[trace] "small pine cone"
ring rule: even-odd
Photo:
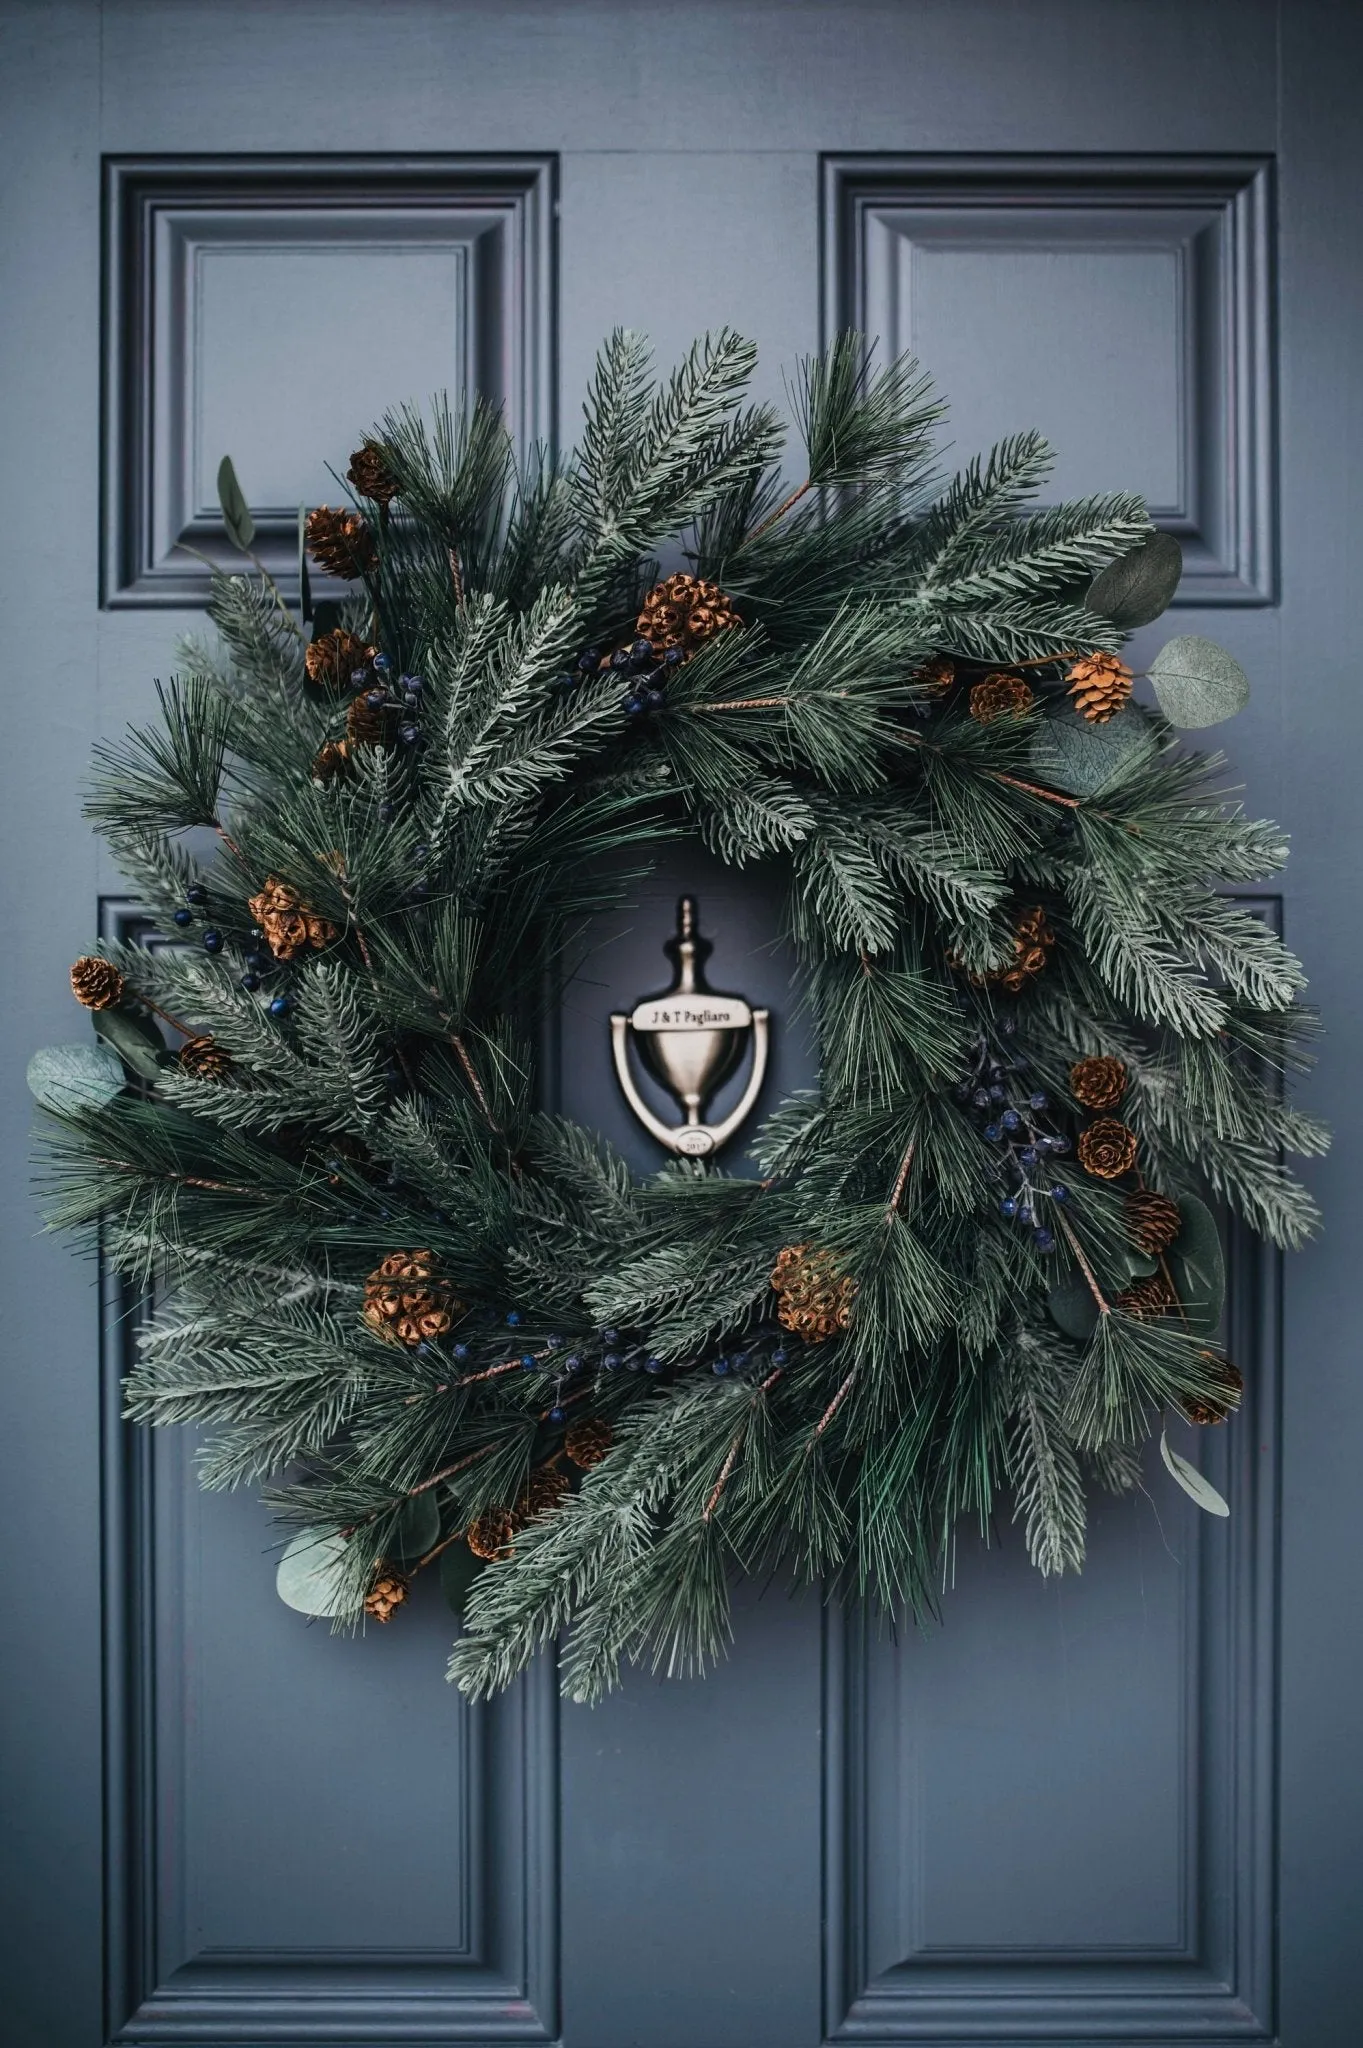
[[[636,621],[636,631],[660,653],[678,645],[688,652],[717,633],[743,624],[740,616],[718,584],[678,572],[651,588]]]
[[[553,1466],[543,1464],[530,1474],[526,1488],[517,1503],[513,1517],[517,1528],[552,1512],[560,1504],[569,1487],[567,1476]]]
[[[574,1464],[583,1469],[589,1469],[602,1461],[610,1451],[613,1441],[613,1431],[610,1423],[603,1418],[587,1415],[571,1423],[565,1432],[564,1443],[565,1453]]]
[[[378,693],[370,692],[356,696],[348,707],[346,725],[348,742],[353,746],[361,745],[377,748],[390,748],[395,744],[399,719],[397,707],[386,701],[374,706],[369,701],[369,696]]]
[[[296,891],[277,877],[269,877],[259,893],[248,900],[248,906],[256,922],[262,929],[275,958],[288,960],[309,947],[320,949],[338,937],[337,928],[301,901]]]
[[[178,1063],[182,1071],[196,1078],[215,1082],[229,1079],[235,1066],[230,1056],[210,1035],[188,1037],[179,1049]]]
[[[447,1333],[465,1306],[451,1295],[443,1282],[434,1276],[434,1254],[426,1249],[390,1253],[366,1280],[362,1314],[365,1322],[378,1334],[413,1348],[423,1342],[432,1341]]]
[[[512,1515],[503,1509],[488,1509],[471,1524],[466,1533],[467,1545],[476,1557],[491,1561],[506,1558],[510,1553],[511,1540],[515,1532]]]
[[[1092,1111],[1100,1111],[1115,1108],[1120,1104],[1127,1086],[1127,1068],[1121,1060],[1113,1056],[1097,1055],[1081,1059],[1071,1067],[1069,1079],[1072,1094],[1083,1107]]]
[[[116,1006],[122,999],[125,987],[123,974],[111,963],[99,956],[81,956],[70,969],[70,985],[77,1000],[89,1010],[102,1010]]]
[[[914,672],[912,680],[932,696],[939,697],[945,694],[956,679],[956,665],[948,656],[936,655],[926,661]]]
[[[1136,1163],[1138,1144],[1136,1136],[1125,1124],[1114,1118],[1099,1118],[1080,1133],[1077,1149],[1079,1161],[1084,1170],[1095,1177],[1107,1180],[1119,1179],[1132,1170]]]
[[[305,529],[307,549],[319,566],[329,573],[348,580],[361,578],[376,566],[377,556],[372,536],[364,522],[357,514],[336,510],[324,505],[316,508],[308,516]]]
[[[374,650],[347,630],[338,627],[312,640],[305,651],[305,667],[308,679],[316,685],[342,692],[356,688],[352,678],[357,671],[367,671]]]
[[[1022,676],[1000,671],[988,675],[971,687],[968,703],[971,717],[982,724],[988,724],[1003,716],[1021,717],[1034,705],[1035,694]]]
[[[367,1616],[385,1624],[391,1619],[393,1614],[408,1598],[411,1582],[409,1577],[384,1564],[379,1567],[373,1583],[364,1601],[364,1610]]]
[[[784,1248],[779,1254],[771,1274],[771,1286],[778,1296],[778,1319],[783,1327],[810,1343],[824,1342],[849,1327],[857,1283],[850,1277],[838,1273],[833,1253],[804,1244]]]
[[[1214,1425],[1225,1421],[1230,1413],[1238,1406],[1244,1389],[1244,1379],[1240,1371],[1228,1361],[1218,1359],[1214,1353],[1206,1352],[1202,1356],[1220,1368],[1217,1376],[1224,1382],[1225,1400],[1216,1399],[1202,1400],[1187,1397],[1179,1404],[1190,1422],[1200,1425]]]
[[[1106,723],[1114,717],[1130,696],[1134,673],[1116,655],[1097,653],[1077,660],[1068,671],[1070,694],[1086,720],[1096,724]]]
[[[367,440],[351,457],[347,478],[359,496],[386,508],[399,493],[399,487],[388,466],[384,449],[375,441]]]
[[[998,982],[1009,993],[1018,994],[1046,967],[1049,949],[1055,942],[1042,909],[1035,906],[1020,913],[1015,923],[1014,957],[1004,967],[991,971],[984,979]]]
[[[1162,1273],[1137,1280],[1115,1296],[1115,1305],[1137,1320],[1149,1320],[1174,1310],[1178,1307],[1177,1295],[1167,1279]]]
[[[338,780],[346,773],[349,761],[349,741],[341,740],[326,743],[314,759],[311,771],[312,781],[320,786],[326,786]]]
[[[1129,1195],[1126,1200],[1125,1211],[1128,1236],[1139,1249],[1151,1256],[1158,1256],[1167,1250],[1180,1234],[1183,1220],[1177,1202],[1153,1190],[1141,1189]]]

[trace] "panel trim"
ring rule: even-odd
[[[883,217],[896,209],[916,208],[964,225],[973,215],[1043,210],[1073,220],[1087,212],[1115,214],[1194,207],[1211,215],[1205,248],[1187,247],[1182,442],[1185,503],[1155,513],[1156,523],[1177,534],[1185,550],[1185,572],[1175,606],[1270,605],[1277,600],[1277,514],[1274,289],[1275,162],[1269,156],[826,154],[822,159],[821,267],[824,340],[843,327],[875,332],[876,237],[889,231]]]
[[[467,1767],[480,1786],[473,1827],[486,1847],[510,1858],[508,1911],[495,1893],[482,1903],[476,1886],[460,1947],[435,1950],[205,1951],[161,1979],[156,1950],[159,1917],[155,1489],[158,1432],[122,1421],[122,1389],[147,1301],[101,1261],[102,1318],[100,1339],[103,1615],[105,2034],[111,2044],[196,2043],[212,2048],[278,2043],[542,2042],[557,2036],[559,1888],[557,1697],[554,1658],[543,1655],[503,1701],[471,1708]],[[152,926],[132,898],[101,898],[99,934],[126,943],[147,942]]]
[[[1189,1576],[1188,1621],[1196,1651],[1188,1668],[1188,1814],[1183,1939],[1175,1949],[1143,1951],[925,1951],[874,1976],[867,1952],[868,1841],[867,1615],[826,1608],[824,1629],[824,2029],[827,2042],[1051,2044],[1063,2048],[1100,2041],[1140,2041],[1147,2048],[1174,2048],[1193,2039],[1214,2048],[1275,2039],[1277,2024],[1277,1742],[1282,1256],[1238,1226],[1228,1234],[1227,1350],[1246,1370],[1244,1411],[1231,1427],[1198,1432],[1202,1468],[1233,1505],[1225,1540],[1196,1523],[1197,1557]],[[1281,897],[1236,896],[1281,932]]]
[[[473,388],[501,400],[519,453],[556,439],[557,156],[556,155],[295,156],[282,155],[106,157],[103,164],[103,284],[100,601],[103,608],[202,607],[211,586],[207,570],[179,542],[233,566],[238,563],[215,509],[178,504],[184,493],[170,481],[184,456],[160,444],[179,422],[158,417],[158,395],[179,374],[175,328],[164,318],[167,272],[183,262],[186,219],[259,220],[264,233],[272,220],[299,208],[341,226],[344,216],[368,215],[379,228],[387,215],[411,225],[445,212],[482,222],[467,257],[496,316],[468,336],[468,377]],[[258,552],[292,603],[297,598],[296,509],[273,507],[258,514]]]

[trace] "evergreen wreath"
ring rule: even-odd
[[[415,1570],[434,1563],[464,1620],[450,1674],[469,1695],[493,1694],[561,1633],[565,1692],[593,1700],[636,1658],[673,1672],[704,1667],[726,1643],[730,1577],[781,1563],[840,1592],[930,1608],[958,1517],[988,1519],[1006,1489],[1043,1573],[1082,1565],[1087,1477],[1121,1491],[1167,1416],[1217,1423],[1238,1404],[1241,1377],[1222,1352],[1219,1202],[1277,1245],[1298,1245],[1316,1212],[1280,1159],[1325,1148],[1322,1127],[1283,1102],[1278,1077],[1305,1063],[1312,1029],[1299,965],[1253,912],[1214,890],[1275,873],[1286,842],[1220,793],[1220,767],[1177,737],[1239,709],[1248,687],[1232,657],[1197,635],[1171,639],[1148,670],[1159,710],[1134,702],[1123,640],[1168,604],[1181,558],[1130,493],[1027,511],[1050,459],[1036,434],[1012,437],[935,494],[931,437],[940,409],[910,360],[877,369],[860,337],[842,336],[794,380],[805,481],[783,493],[781,419],[744,401],[756,351],[726,330],[656,386],[644,342],[620,331],[601,352],[576,455],[518,465],[496,412],[395,411],[351,460],[354,510],[315,509],[301,532],[302,621],[267,574],[215,574],[208,608],[222,651],[189,643],[154,724],[100,750],[88,810],[167,943],[103,946],[72,971],[98,1040],[35,1054],[30,1083],[53,1119],[47,1150],[51,1223],[90,1231],[134,1289],[156,1289],[126,1393],[131,1418],[208,1425],[202,1483],[262,1482],[292,1534],[277,1570],[284,1599],[344,1624],[397,1613]],[[754,1144],[761,1179],[686,1160],[638,1180],[590,1134],[537,1102],[535,1024],[590,915],[623,903],[662,841],[696,838],[730,864],[780,862],[821,1085],[782,1102]],[[228,533],[254,562],[251,517],[228,462],[219,481]],[[1161,1436],[1168,1471],[1207,1508],[1225,1504]],[[350,594],[313,604],[307,554]]]

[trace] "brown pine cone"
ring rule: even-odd
[[[451,1328],[456,1314],[462,1313],[465,1305],[452,1296],[446,1283],[434,1275],[434,1254],[427,1249],[390,1253],[366,1279],[362,1315],[366,1324],[378,1334],[411,1347],[440,1338]]]
[[[1077,1149],[1080,1165],[1091,1175],[1106,1180],[1117,1180],[1132,1170],[1136,1163],[1138,1142],[1135,1134],[1119,1120],[1108,1117],[1099,1119],[1080,1132]]]
[[[988,675],[971,687],[968,704],[971,717],[982,724],[990,723],[1003,716],[1021,716],[1031,708],[1035,701],[1035,694],[1022,676],[1000,671]]]
[[[364,672],[363,680],[368,680],[369,666],[374,650],[347,630],[338,627],[312,640],[305,651],[305,667],[308,679],[316,685],[346,693],[361,686],[352,680],[357,672]]]
[[[307,548],[319,566],[329,573],[348,580],[360,579],[376,566],[377,555],[373,539],[363,520],[357,515],[323,505],[316,508],[308,516],[305,529]]]
[[[346,721],[347,738],[350,745],[390,749],[396,742],[398,723],[398,708],[385,700],[375,707],[368,700],[371,691],[356,696],[348,707]]]
[[[1137,1319],[1149,1320],[1177,1309],[1178,1301],[1174,1289],[1162,1273],[1139,1279],[1115,1296],[1115,1305]]]
[[[347,770],[349,759],[349,741],[327,742],[321,749],[313,761],[311,775],[313,782],[324,787],[341,778]]]
[[[178,1064],[183,1071],[197,1078],[216,1082],[225,1080],[232,1075],[234,1064],[230,1056],[210,1035],[188,1037],[179,1049]]]
[[[552,1512],[560,1503],[568,1490],[569,1482],[565,1474],[553,1466],[545,1464],[531,1472],[526,1487],[515,1508],[513,1518],[518,1527]]]
[[[946,655],[936,655],[921,664],[912,677],[912,681],[934,696],[943,696],[956,679],[956,664]]]
[[[515,1532],[511,1514],[501,1509],[488,1509],[471,1524],[466,1533],[466,1543],[475,1556],[490,1561],[502,1559],[510,1555],[511,1540]]]
[[[1125,1207],[1127,1230],[1131,1240],[1139,1249],[1152,1256],[1158,1256],[1169,1248],[1180,1234],[1183,1220],[1177,1202],[1153,1190],[1141,1189],[1127,1196]]]
[[[1084,1058],[1072,1065],[1069,1076],[1071,1092],[1082,1106],[1094,1112],[1114,1108],[1121,1102],[1127,1086],[1127,1069],[1121,1060],[1113,1056],[1096,1055]]]
[[[569,1459],[580,1468],[589,1469],[602,1461],[610,1451],[613,1441],[613,1431],[610,1423],[601,1417],[586,1415],[570,1424],[565,1432],[564,1449]]]
[[[112,963],[99,956],[81,956],[70,969],[70,985],[77,1000],[89,1010],[102,1010],[116,1006],[122,999],[125,987],[124,977]]]
[[[1129,667],[1116,656],[1108,653],[1097,653],[1077,660],[1067,672],[1071,695],[1085,719],[1096,724],[1107,723],[1122,708],[1131,693],[1133,674]]]
[[[352,455],[346,478],[354,487],[358,495],[384,507],[388,506],[399,493],[399,486],[388,467],[385,452],[378,442],[368,440]]]
[[[408,1599],[411,1581],[410,1577],[382,1563],[363,1603],[366,1615],[385,1625],[400,1605]]]
[[[678,646],[688,653],[715,633],[743,624],[740,616],[718,584],[678,572],[653,587],[645,598],[636,622],[636,633],[649,640],[657,654]]]
[[[1015,944],[1013,961],[1002,968],[991,971],[984,979],[997,982],[1010,993],[1017,994],[1046,966],[1049,949],[1055,942],[1042,909],[1036,906],[1022,912],[1015,922]]]
[[[302,902],[296,891],[277,877],[268,877],[261,891],[248,900],[248,906],[276,958],[287,960],[308,948],[320,949],[338,937],[338,928]]]
[[[1228,1361],[1218,1359],[1213,1352],[1203,1352],[1203,1356],[1219,1368],[1217,1375],[1223,1382],[1225,1390],[1224,1402],[1214,1397],[1208,1400],[1186,1398],[1179,1403],[1189,1421],[1199,1425],[1214,1425],[1225,1421],[1230,1413],[1238,1406],[1244,1389],[1244,1379],[1240,1371]]]
[[[838,1273],[833,1253],[805,1243],[780,1250],[769,1281],[778,1298],[778,1319],[783,1327],[812,1344],[826,1341],[849,1327],[857,1286],[853,1278]]]

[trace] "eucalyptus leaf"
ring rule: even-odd
[[[255,540],[256,530],[249,507],[236,475],[230,456],[224,456],[219,466],[217,481],[219,501],[227,534],[232,543],[243,553],[249,553]]]
[[[282,1554],[276,1573],[276,1590],[281,1600],[296,1611],[313,1617],[335,1617],[352,1612],[354,1603],[345,1590],[344,1560],[347,1540],[338,1534],[304,1530],[293,1537]]]
[[[35,1100],[45,1109],[61,1114],[73,1114],[82,1110],[102,1107],[116,1097],[126,1086],[126,1074],[119,1058],[106,1048],[80,1043],[39,1048],[30,1058],[26,1072],[27,1085]]]
[[[121,1008],[112,1008],[92,1013],[95,1031],[141,1079],[156,1080],[168,1056],[165,1042],[155,1023],[149,1018]]]
[[[1225,1265],[1219,1229],[1210,1208],[1195,1196],[1182,1196],[1178,1202],[1184,1225],[1165,1257],[1189,1327],[1198,1336],[1213,1336],[1220,1325],[1225,1293]]]
[[[1030,747],[1029,760],[1035,775],[1050,786],[1081,797],[1095,793],[1136,752],[1153,746],[1152,734],[1138,709],[1128,705],[1107,723],[1095,724],[1065,709],[1043,718]]]
[[[401,1510],[392,1542],[395,1553],[405,1559],[418,1558],[435,1546],[440,1537],[440,1513],[432,1490],[409,1498]]]
[[[1084,600],[1086,607],[1127,632],[1151,622],[1168,608],[1181,578],[1183,566],[1182,550],[1176,538],[1167,532],[1155,531],[1100,572],[1090,585]]]
[[[1244,670],[1231,654],[1215,642],[1201,635],[1177,635],[1160,650],[1148,672],[1160,707],[1172,725],[1184,729],[1202,729],[1224,721],[1244,709],[1250,698],[1250,684]]]
[[[1169,1447],[1166,1433],[1161,1433],[1160,1445],[1162,1459],[1175,1481],[1204,1512],[1221,1517],[1228,1517],[1230,1513],[1229,1505],[1222,1496],[1189,1461]]]
[[[1087,1343],[1097,1324],[1099,1312],[1094,1296],[1082,1274],[1076,1272],[1051,1287],[1047,1297],[1047,1307],[1052,1318],[1063,1332],[1082,1345]]]
[[[439,1560],[439,1573],[442,1592],[452,1612],[462,1617],[468,1593],[474,1581],[484,1566],[485,1561],[476,1556],[464,1541],[456,1541],[443,1551]]]

